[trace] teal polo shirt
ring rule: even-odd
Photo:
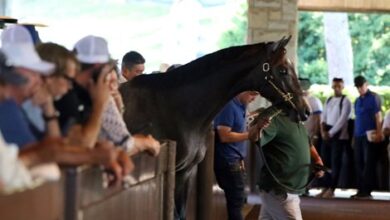
[[[262,167],[259,182],[259,188],[267,191],[272,190],[279,192],[285,192],[299,194],[304,192],[303,188],[307,183],[310,170],[308,165],[310,164],[310,150],[307,131],[302,123],[293,122],[286,116],[280,115],[273,118],[271,124],[263,132],[261,139],[261,144],[264,155],[271,171],[281,183],[294,190],[287,189],[277,183],[274,178],[270,175],[269,170],[264,166]]]

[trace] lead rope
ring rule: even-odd
[[[282,183],[276,176],[272,171],[269,166],[267,162],[261,146],[260,144],[260,140],[256,142],[256,145],[259,149],[260,154],[261,158],[263,161],[264,165],[268,171],[268,172],[277,184],[289,192],[294,192],[302,190],[306,188],[313,182],[315,178],[314,176],[303,186],[299,188],[293,188]],[[304,164],[296,170],[291,174],[289,175],[291,176],[297,172],[302,168],[309,167],[311,167],[311,164]]]

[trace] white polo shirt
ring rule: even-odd
[[[349,138],[348,131],[348,119],[351,117],[352,105],[349,99],[346,96],[343,100],[341,112],[340,109],[340,104],[342,97],[331,97],[330,100],[325,103],[324,110],[322,116],[321,122],[331,126],[333,127],[329,130],[329,134],[331,138],[332,137],[341,130],[341,133],[339,137],[339,139],[345,140]]]

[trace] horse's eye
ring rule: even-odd
[[[288,72],[287,68],[282,67],[279,69],[279,73],[282,75],[287,75],[288,73]]]

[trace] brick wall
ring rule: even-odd
[[[284,36],[292,35],[292,39],[287,46],[288,55],[295,63],[296,59],[297,37],[297,18],[298,13],[297,8],[297,0],[248,0],[248,43],[253,43],[267,41],[273,41],[281,39]]]

